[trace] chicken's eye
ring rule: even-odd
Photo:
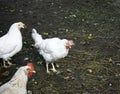
[[[20,24],[17,25],[20,26]]]
[[[30,71],[30,68],[28,68],[27,71]]]

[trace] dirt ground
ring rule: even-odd
[[[0,62],[0,86],[9,80],[10,80],[13,75],[16,71],[18,67],[25,65],[27,61],[32,61],[34,65],[37,72],[33,77],[29,78],[27,87],[28,91],[28,94],[120,94],[120,1],[118,0],[0,0],[0,36],[4,35],[8,30],[11,24],[19,21],[23,22],[27,25],[26,29],[22,30],[23,42],[23,47],[21,51],[13,57],[11,62],[18,64],[6,69],[2,67],[2,59]],[[75,41],[75,45],[69,52],[68,56],[55,62],[57,69],[60,72],[56,74],[51,72],[51,75],[47,75],[45,65],[42,58],[39,54],[37,50],[31,45],[34,43],[31,37],[31,32],[32,28],[36,28],[40,34],[42,34],[44,38],[58,37],[63,38],[72,39]]]

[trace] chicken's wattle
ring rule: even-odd
[[[64,46],[67,48],[65,49],[70,49],[72,47],[69,45]]]

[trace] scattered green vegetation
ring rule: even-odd
[[[21,66],[27,62],[25,61],[32,61],[35,66],[37,73],[33,77],[29,79],[29,82],[27,87],[29,91],[29,94],[120,94],[120,36],[120,21],[119,17],[120,13],[120,4],[119,0],[60,0],[45,0],[21,1],[17,0],[15,5],[14,0],[7,2],[8,6],[3,0],[0,4],[2,4],[0,7],[1,13],[0,17],[1,21],[1,27],[4,28],[0,30],[6,30],[7,25],[12,23],[12,22],[17,20],[24,21],[28,26],[28,28],[22,32],[24,42],[22,51],[12,58],[14,62]],[[59,65],[58,69],[59,73],[54,75],[54,73],[50,75],[46,74],[44,63],[42,58],[37,51],[32,45],[33,41],[31,38],[31,32],[32,28],[36,28],[40,34],[42,34],[44,38],[52,37],[56,37],[72,39],[75,41],[75,46],[71,49],[69,55],[65,58],[57,61],[55,66]],[[10,68],[9,73],[7,69],[0,68],[0,84],[2,84],[9,80],[16,70],[15,69],[17,66]],[[5,20],[2,19],[4,15],[5,15]]]

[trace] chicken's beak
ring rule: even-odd
[[[26,25],[25,24],[22,24],[21,28],[24,28],[22,29],[26,28]]]
[[[24,28],[22,29],[26,28],[26,25],[24,23],[20,22],[20,28]]]
[[[36,73],[36,71],[31,71],[34,73]]]
[[[23,28],[27,28],[28,27],[24,24]]]

